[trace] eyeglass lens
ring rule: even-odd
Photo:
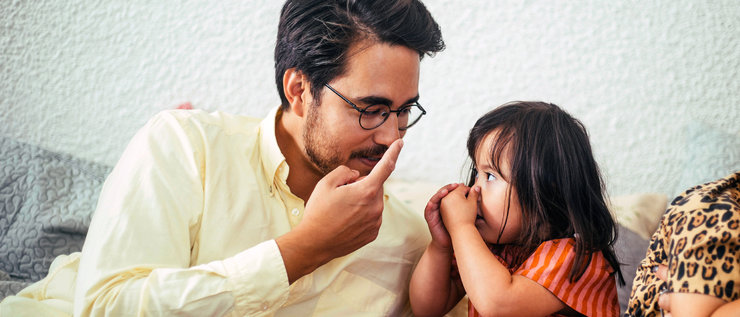
[[[363,128],[368,129],[373,129],[383,124],[387,119],[391,113],[391,109],[386,105],[371,105],[364,109],[360,117],[360,123]],[[398,118],[398,129],[405,129],[414,124],[422,116],[422,111],[415,105],[411,105],[400,109],[401,111],[397,112]]]

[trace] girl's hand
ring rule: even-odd
[[[659,294],[658,303],[661,310],[661,316],[666,316],[671,317],[670,310],[670,293],[664,293],[662,290]],[[654,273],[660,280],[665,281],[667,280],[667,276],[668,266],[660,264],[654,267],[653,268]]]
[[[440,213],[440,204],[441,200],[461,184],[453,183],[442,187],[431,197],[424,210],[424,215],[430,231],[432,238],[431,244],[440,249],[446,251],[451,251],[452,246],[451,243],[451,239],[443,223]]]
[[[478,210],[478,198],[480,194],[480,188],[476,186],[470,188],[466,186],[459,186],[459,187],[450,192],[441,202],[440,207],[443,221],[447,229],[451,231],[462,225],[474,225]]]

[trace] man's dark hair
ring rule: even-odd
[[[354,42],[365,38],[394,45],[401,45],[417,51],[421,57],[431,55],[444,49],[440,28],[424,5],[419,0],[287,0],[282,9],[278,30],[275,52],[275,78],[283,109],[287,110],[291,106],[284,95],[283,78],[286,69],[294,68],[306,75],[311,84],[311,93],[316,101],[320,102],[320,93],[323,86],[344,72],[349,48]]]

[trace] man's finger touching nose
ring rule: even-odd
[[[393,171],[395,168],[396,163],[403,145],[403,139],[397,139],[392,143],[378,163],[373,168],[369,174],[365,178],[361,180],[362,183],[374,186],[381,187]]]

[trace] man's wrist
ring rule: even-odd
[[[281,253],[288,277],[289,283],[291,283],[305,275],[309,274],[324,264],[331,260],[330,256],[326,254],[325,250],[316,246],[312,239],[306,238],[306,234],[298,228],[295,229],[275,239],[277,245]]]

